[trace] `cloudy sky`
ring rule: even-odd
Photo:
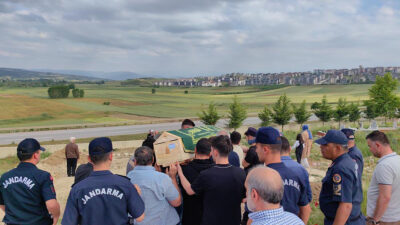
[[[360,66],[400,66],[400,1],[396,0],[105,0],[0,0],[0,67],[8,67],[32,69],[36,68],[101,71],[131,71],[140,74],[178,76],[211,75],[234,72],[273,72],[306,71],[318,68],[352,68]]]

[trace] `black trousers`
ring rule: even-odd
[[[300,147],[296,148],[295,152],[297,161],[300,165],[301,162],[302,155],[303,149],[304,148],[298,148]]]
[[[248,218],[249,212],[245,211],[243,214],[243,219],[242,217],[241,225],[247,225],[247,224],[249,217]]]
[[[77,165],[77,160],[79,159],[75,158],[67,158],[67,175],[70,176],[75,176],[75,173]]]

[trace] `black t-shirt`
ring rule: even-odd
[[[241,203],[246,194],[244,184],[246,177],[245,172],[240,168],[227,164],[222,165],[218,163],[209,169],[202,171],[195,181],[193,182],[191,186],[194,192],[198,195],[203,195],[203,212],[201,224],[204,225],[239,225],[241,221]]]
[[[154,149],[154,146],[153,145],[156,140],[155,140],[154,136],[153,136],[149,134],[148,134],[147,138],[142,142],[142,146],[144,146],[148,147],[152,149]]]
[[[93,165],[89,162],[85,164],[81,164],[77,169],[75,173],[75,178],[74,185],[84,179],[88,177],[93,171]]]
[[[203,211],[203,204],[201,195],[195,195],[189,196],[184,190],[182,186],[181,186],[183,201],[184,208],[182,220],[183,225],[201,225],[201,219]],[[193,183],[198,176],[199,176],[201,171],[208,169],[214,165],[214,162],[210,159],[195,159],[186,165],[182,165],[183,173],[190,183]]]
[[[246,173],[247,175],[248,173],[252,167],[257,165],[261,163],[260,162],[258,156],[256,152],[256,146],[251,146],[246,154],[246,155],[244,160],[248,163],[251,164],[245,168],[244,169]]]

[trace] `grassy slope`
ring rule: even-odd
[[[246,105],[250,114],[254,115],[262,110],[264,104],[273,104],[281,94],[286,93],[295,104],[306,100],[308,104],[319,100],[326,94],[330,103],[335,104],[339,97],[346,97],[348,101],[361,101],[367,99],[367,93],[370,85],[358,85],[310,86],[293,86],[272,90],[264,90],[259,87],[242,87],[194,88],[176,88],[166,87],[156,88],[156,94],[151,94],[151,88],[134,86],[121,87],[115,84],[104,85],[77,85],[85,90],[85,98],[81,99],[47,99],[47,88],[23,88],[0,89],[0,104],[3,110],[0,111],[0,127],[64,125],[69,124],[96,123],[116,123],[140,121],[136,116],[141,116],[163,118],[171,118],[194,117],[212,101],[216,103],[218,109],[221,114],[225,115],[234,93]],[[110,105],[103,105],[104,102],[110,102]],[[184,90],[188,90],[189,94],[184,94]]]

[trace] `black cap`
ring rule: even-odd
[[[113,151],[112,142],[108,137],[99,137],[101,138],[96,138],[92,140],[89,144],[89,155],[97,155],[107,153]]]
[[[345,128],[340,131],[343,132],[349,140],[354,140],[355,138],[354,134],[354,130],[353,129]]]
[[[315,141],[316,143],[321,145],[325,145],[329,143],[332,143],[344,145],[348,143],[348,140],[345,134],[342,132],[338,130],[329,130],[324,137],[321,138]]]
[[[44,151],[45,151],[45,147],[44,149],[37,140],[32,138],[29,138],[25,139],[18,144],[17,151],[19,153],[26,154],[33,153],[39,150]]]
[[[253,128],[254,127],[249,127],[245,133],[244,132],[245,136],[251,136],[256,137],[257,129]]]

